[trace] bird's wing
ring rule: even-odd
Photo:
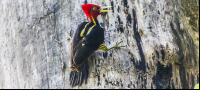
[[[89,55],[93,55],[91,54],[95,52],[95,49],[93,49],[84,45],[87,44],[83,41],[85,40],[83,38],[77,45],[75,48],[75,52],[76,50],[73,60],[76,64],[80,64],[86,60],[91,56]]]
[[[73,58],[72,62],[74,62],[71,64],[74,64],[75,61],[76,64],[80,64],[84,62],[97,50],[101,43],[102,45],[104,38],[104,33],[103,29],[98,26],[94,26],[89,34],[80,40],[79,40],[78,44],[75,45],[77,46],[73,45]]]
[[[88,22],[84,22],[80,24],[77,29],[75,34],[71,43],[71,47],[70,58],[70,62],[72,66],[74,62],[73,61],[74,56],[76,51],[74,49],[77,45],[78,43],[82,38],[81,39],[80,34],[83,29]]]

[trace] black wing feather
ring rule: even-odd
[[[81,86],[83,82],[84,79],[85,81],[86,84],[89,74],[89,66],[87,62],[87,60],[90,56],[91,55],[97,50],[101,43],[102,44],[104,40],[104,32],[103,28],[102,28],[98,25],[93,28],[90,33],[83,38],[84,37],[80,37],[80,34],[83,29],[87,23],[88,22],[85,22],[80,25],[79,26],[77,30],[73,39],[73,41],[71,47],[71,59],[70,57],[71,66],[73,66],[75,64],[82,64],[78,67],[79,71],[78,73],[76,70],[71,71],[70,78],[70,85],[73,87],[77,85]],[[86,31],[85,34],[86,34],[88,30],[84,30]],[[89,29],[89,27],[85,28],[88,29]],[[88,25],[91,26],[92,24]]]

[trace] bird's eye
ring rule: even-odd
[[[92,10],[95,10],[93,11],[97,10],[97,7],[93,7]]]

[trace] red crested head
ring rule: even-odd
[[[92,18],[97,19],[98,15],[99,15],[105,12],[112,11],[110,10],[104,10],[105,8],[109,8],[110,6],[109,7],[105,7],[101,8],[100,6],[92,4],[86,4],[82,5],[82,8],[89,20],[90,22]]]

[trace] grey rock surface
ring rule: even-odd
[[[87,3],[95,4],[101,6],[112,6],[113,11],[98,17],[98,19],[102,27],[105,28],[105,39],[104,43],[109,47],[114,46],[117,42],[124,41],[120,44],[126,46],[116,51],[112,50],[106,53],[99,51],[94,53],[89,59],[90,73],[88,83],[76,88],[93,88],[100,89],[107,88],[126,89],[130,88],[134,89],[177,88],[175,89],[189,88],[193,88],[195,84],[199,82],[199,27],[197,24],[197,30],[193,30],[193,26],[188,23],[192,17],[186,16],[183,5],[182,0],[29,0],[1,0],[0,3],[0,38],[0,86],[2,89],[11,88],[26,88],[30,89],[45,88],[55,89],[72,88],[69,86],[70,60],[69,62],[70,55],[71,39],[73,36],[78,25],[83,21],[87,21],[87,18],[81,8],[81,5]],[[191,2],[198,2],[194,4],[199,8],[199,1],[191,0]],[[198,19],[194,21],[199,22],[199,15]],[[186,4],[189,6],[190,3]]]

